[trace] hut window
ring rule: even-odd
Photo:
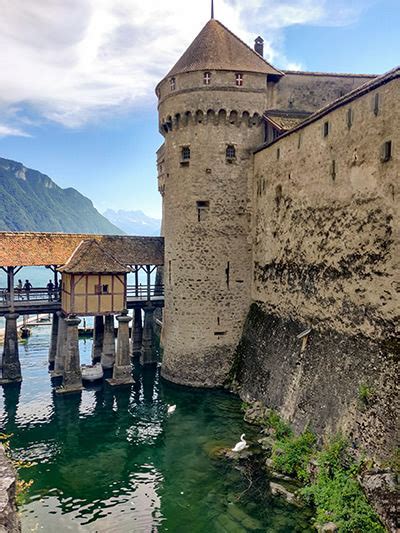
[[[392,142],[390,141],[386,141],[382,146],[382,153],[381,158],[382,162],[386,162],[390,160],[392,156]]]
[[[171,77],[173,78],[170,78],[170,87],[171,91],[174,91],[176,88],[176,81],[175,77]]]
[[[210,85],[211,79],[211,73],[209,72],[205,72],[203,78],[204,85]]]
[[[182,149],[181,154],[181,158],[182,162],[189,162],[191,154],[190,151],[190,147],[188,146],[183,146]]]
[[[239,73],[236,73],[236,86],[243,86],[243,74]]]
[[[226,149],[226,156],[227,160],[231,160],[236,158],[236,150],[234,146],[232,145],[228,145]]]
[[[104,294],[109,294],[109,285],[107,284],[99,284],[95,286],[95,293],[99,295]]]

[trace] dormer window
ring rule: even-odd
[[[243,74],[239,73],[236,73],[236,86],[243,86]]]
[[[174,77],[170,78],[170,87],[171,91],[174,91],[176,88],[176,79],[177,78]]]
[[[205,86],[206,85],[210,85],[211,81],[211,73],[209,72],[204,72],[203,81]]]

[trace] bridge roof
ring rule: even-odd
[[[95,240],[100,243],[103,249],[124,265],[164,265],[164,237],[118,236],[84,234],[45,233],[27,232],[0,232],[0,267],[13,266],[29,266],[64,265],[83,240]]]

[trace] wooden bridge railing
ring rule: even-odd
[[[54,302],[61,301],[61,289],[49,290],[45,287],[43,288],[33,288],[27,292],[25,289],[14,289],[14,303],[26,303],[31,301],[35,303],[46,302]],[[164,285],[160,284],[144,285],[141,284],[137,285],[127,285],[127,300],[137,299],[143,301],[152,299],[161,298],[164,296]],[[4,288],[0,288],[0,306],[5,307],[9,306],[11,302],[11,293]]]

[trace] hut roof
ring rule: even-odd
[[[265,112],[264,117],[271,125],[275,127],[281,131],[285,131],[289,130],[294,127],[295,127],[308,117],[311,113],[304,112],[290,111],[273,110],[269,110]]]
[[[109,236],[86,234],[44,233],[30,232],[0,232],[0,267],[15,266],[32,266],[65,265],[79,244],[85,240],[94,240],[100,243],[103,249],[124,265],[155,265],[159,266],[164,264],[164,237],[118,236]]]
[[[114,256],[108,253],[95,239],[82,241],[70,257],[67,263],[59,269],[60,272],[69,273],[78,273],[82,274],[93,273],[102,273],[106,274],[121,273],[126,273],[130,271],[128,267],[119,262]]]

